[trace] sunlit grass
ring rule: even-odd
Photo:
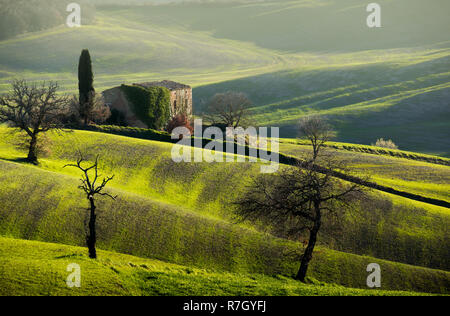
[[[119,190],[127,195],[132,194],[178,209],[178,208],[205,219],[236,223],[232,215],[233,203],[240,194],[245,194],[250,179],[259,174],[259,165],[248,163],[174,163],[171,158],[171,144],[100,133],[80,131],[50,134],[50,156],[40,158],[40,165],[33,168],[51,171],[58,175],[70,176],[75,190],[80,175],[75,168],[62,168],[66,164],[75,162],[78,150],[85,153],[87,159],[92,160],[96,154],[100,155],[102,175],[115,175],[115,179],[110,185],[111,189]],[[445,233],[449,219],[448,209],[441,207],[433,207],[425,203],[409,203],[409,200],[391,195],[374,192],[371,199],[363,204],[356,206],[355,216],[346,218],[345,229],[347,233],[339,237],[324,233],[321,240],[337,249],[360,254],[370,254],[377,257],[420,265],[445,268],[447,263],[439,259],[443,256],[446,250]],[[399,183],[399,188],[422,194],[429,193],[435,186],[431,186],[426,190],[421,188],[423,169],[427,170],[430,178],[428,183],[442,181],[445,189],[446,172],[449,167],[395,158],[343,151],[338,151],[341,157],[348,160],[358,174],[374,174],[381,183],[395,186],[396,182],[382,182],[390,177],[401,180],[406,174],[410,179]],[[26,156],[25,152],[16,150],[11,144],[13,136],[4,127],[1,131],[0,150],[0,158],[16,161]],[[295,155],[304,153],[306,146],[284,144],[281,152]],[[432,194],[445,199],[445,190],[434,190]],[[376,228],[380,221],[389,222],[385,229],[380,231]],[[19,179],[10,181],[6,173],[3,184],[14,185]],[[409,225],[413,234],[403,234],[403,228]],[[384,248],[380,242],[397,244],[392,248]],[[433,252],[435,257],[430,261],[428,252]],[[3,165],[6,171],[12,165]],[[362,245],[359,240],[367,240]],[[250,226],[242,226],[253,230]],[[336,238],[341,239],[337,244]],[[16,190],[15,186],[9,190]],[[411,248],[418,250],[411,252]],[[412,170],[408,173],[403,171]]]
[[[411,159],[396,157],[392,157],[388,154],[375,154],[379,151],[383,151],[384,149],[371,146],[362,146],[350,144],[330,143],[328,150],[332,150],[340,159],[346,162],[351,169],[351,173],[357,176],[369,176],[373,182],[400,190],[420,195],[449,201],[450,197],[449,193],[450,189],[449,183],[450,179],[450,167],[448,166],[434,164],[423,161],[415,161],[416,153],[404,152],[396,150],[388,150],[406,157],[411,157]],[[305,141],[299,146],[295,140],[287,140],[280,143],[280,152],[299,157],[305,157],[310,151]],[[364,149],[372,150],[374,154],[370,154],[357,151]],[[419,158],[431,160],[436,157],[424,155]],[[336,151],[333,147],[341,149]]]
[[[426,295],[422,293],[355,289],[311,280],[311,284],[304,284],[283,276],[271,277],[259,274],[243,274],[220,272],[177,265],[156,260],[146,259],[99,250],[99,260],[92,260],[87,257],[85,249],[77,247],[4,238],[0,238],[0,270],[2,274],[0,281],[0,295],[16,295],[39,296],[58,295],[71,296],[86,295],[93,296],[112,295],[157,296],[161,295],[182,296],[207,296],[211,295],[222,296],[241,296],[245,295],[258,296],[338,295],[379,296]],[[81,270],[81,282],[80,287],[69,288],[65,282],[68,276],[67,265],[77,263]]]
[[[255,124],[281,126],[283,136],[296,136],[295,124],[302,115],[316,113],[327,116],[338,132],[338,140],[369,145],[380,137],[391,138],[403,149],[445,156],[449,155],[449,43],[444,32],[425,33],[440,23],[448,23],[448,17],[437,11],[426,30],[407,29],[412,38],[402,36],[402,12],[396,24],[382,30],[384,36],[373,37],[351,19],[351,14],[363,7],[354,0],[348,0],[336,11],[333,2],[325,3],[298,1],[202,6],[197,5],[99,9],[96,24],[74,29],[59,27],[0,42],[0,93],[8,90],[11,79],[23,77],[32,80],[58,81],[65,93],[77,93],[77,63],[81,49],[89,48],[93,57],[95,74],[95,87],[98,92],[120,84],[166,79],[182,82],[194,86],[194,111],[199,115],[211,94],[228,90],[244,91],[253,100]],[[236,225],[231,216],[233,198],[244,192],[247,180],[259,173],[255,164],[173,164],[170,158],[171,144],[86,132],[51,134],[50,155],[41,159],[38,167],[24,166],[21,160],[27,153],[10,146],[12,137],[0,126],[0,190],[2,218],[0,230],[4,235],[78,245],[83,244],[84,200],[76,193],[79,175],[76,169],[62,167],[76,159],[78,149],[88,154],[90,160],[100,153],[102,174],[117,175],[109,188],[121,196],[118,203],[105,202],[106,217],[101,221],[103,237],[99,245],[105,249],[162,259],[166,261],[218,270],[292,274],[297,267],[297,262],[283,256],[299,245],[257,233],[250,225]],[[344,233],[339,242],[325,232],[320,240],[329,247],[349,252],[418,265],[447,269],[449,209],[374,192],[371,201],[357,205],[353,217],[346,218]],[[355,175],[371,175],[375,182],[408,192],[449,201],[449,167],[403,159],[350,152],[361,145],[351,145],[352,149],[338,150],[339,157],[347,160]],[[311,270],[314,278],[356,287],[365,287],[365,263],[375,260],[321,249]],[[448,274],[389,263],[384,269],[393,273],[385,280],[390,288],[448,292]],[[111,293],[153,294],[164,287],[149,288],[125,268],[122,272],[138,283],[129,287],[111,287]],[[313,26],[325,12],[331,12],[337,20],[332,24],[333,39],[322,38],[322,29]],[[280,147],[282,153],[298,155],[305,153],[305,148],[285,141]],[[182,294],[171,280],[185,275],[163,276],[161,281],[175,286],[167,290],[167,294]],[[120,279],[100,269],[98,283]],[[43,280],[43,286],[31,287],[32,294],[43,294],[50,289]],[[264,287],[249,294],[279,294]],[[345,30],[361,30],[340,39],[342,24]],[[228,277],[214,276],[218,282],[228,283]],[[198,280],[188,280],[203,293]],[[18,259],[10,264],[29,268]],[[417,154],[394,151],[411,158]],[[240,293],[227,289],[223,294],[234,295]],[[282,292],[289,295],[297,292],[283,288]],[[54,291],[66,293],[58,284]],[[347,144],[332,144],[340,149]],[[421,159],[436,159],[422,154]],[[376,152],[380,149],[364,146]]]

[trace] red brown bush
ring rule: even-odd
[[[166,130],[171,134],[175,128],[180,127],[184,127],[188,129],[193,136],[194,132],[194,129],[192,125],[192,123],[188,116],[185,114],[179,114],[175,116],[169,121],[169,122]]]

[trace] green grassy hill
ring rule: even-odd
[[[447,0],[433,0],[426,2],[418,0],[381,1],[383,28],[370,30],[365,24],[367,14],[364,4],[357,0],[329,1],[282,0],[251,3],[230,2],[149,6],[99,6],[96,11],[96,24],[73,29],[62,26],[45,31],[27,34],[0,43],[0,91],[6,91],[10,80],[15,77],[24,77],[34,80],[58,80],[67,92],[76,92],[76,69],[79,54],[82,48],[89,48],[93,56],[97,92],[120,84],[161,79],[177,80],[194,86],[194,106],[196,114],[201,114],[206,101],[215,93],[230,89],[248,93],[254,103],[256,124],[281,126],[283,137],[296,137],[295,124],[300,116],[310,113],[317,113],[328,116],[338,131],[338,140],[371,145],[378,138],[392,138],[402,149],[440,155],[449,157],[450,114],[448,105],[449,91],[449,25],[446,13],[450,7]]]
[[[357,176],[370,176],[371,180],[381,185],[385,185],[396,189],[442,200],[450,202],[450,169],[448,164],[450,160],[446,159],[441,160],[444,165],[415,160],[414,153],[401,153],[402,157],[395,157],[394,154],[400,152],[394,150],[381,155],[367,152],[358,152],[362,147],[354,146],[346,144],[333,143],[329,145],[336,156],[347,164],[351,166],[351,173]],[[280,152],[300,158],[304,158],[308,154],[310,154],[310,146],[302,141],[282,141],[280,144]],[[385,149],[373,147],[364,147],[374,152],[386,150]],[[427,158],[423,157],[424,160],[433,161],[431,157]],[[334,150],[334,146],[340,148],[339,150]]]
[[[188,210],[205,217],[234,222],[231,212],[234,200],[246,190],[246,186],[251,177],[259,173],[259,166],[254,164],[188,163],[175,164],[171,158],[171,144],[83,131],[75,131],[58,136],[58,134],[51,135],[50,156],[41,160],[40,168],[78,178],[77,170],[62,167],[76,160],[78,150],[90,154],[91,159],[98,153],[102,158],[102,168],[105,174],[115,174],[115,181],[111,185],[115,188]],[[449,269],[450,261],[447,254],[448,234],[446,234],[450,219],[448,208],[434,206],[379,192],[370,192],[370,198],[364,201],[343,224],[345,234],[336,234],[331,222],[328,233],[324,233],[324,242],[337,250],[347,251],[362,255],[368,255],[411,264],[443,269]],[[417,193],[437,197],[444,200],[448,200],[449,167],[395,158],[352,153],[336,151],[342,158],[347,159],[359,174],[371,173],[378,182]],[[16,142],[7,129],[1,129],[0,157],[15,161],[26,154],[12,149],[11,143]],[[289,145],[280,148],[289,153],[300,155],[297,150],[304,150],[304,146]],[[6,189],[13,175],[12,171],[4,173],[2,179]],[[423,178],[423,170],[427,170],[429,178]],[[19,198],[14,208],[21,209]],[[385,248],[384,244],[394,244],[395,246]]]
[[[334,295],[380,296],[427,295],[411,292],[401,292],[353,289],[335,285],[317,282],[307,285],[282,276],[271,277],[259,274],[253,275],[211,271],[166,263],[161,261],[146,259],[99,250],[99,260],[92,260],[87,257],[85,249],[77,247],[46,243],[0,238],[0,295],[25,295],[40,296],[54,295],[75,296],[79,295],[88,296],[116,295],[157,296],[163,295],[190,296],[217,295],[222,296],[261,296]],[[68,288],[65,282],[69,274],[65,269],[71,263],[79,264],[81,269],[81,288]]]
[[[286,295],[309,294],[394,294],[348,289],[365,287],[367,263],[377,262],[382,265],[384,290],[401,290],[449,294],[450,278],[449,236],[450,210],[373,190],[338,227],[326,221],[310,271],[312,277],[328,284],[300,285],[288,278],[297,270],[301,243],[272,236],[260,227],[236,223],[232,211],[234,198],[245,193],[248,180],[259,173],[258,164],[172,163],[169,143],[84,131],[49,134],[49,151],[37,167],[23,163],[24,152],[10,145],[19,141],[18,136],[0,125],[0,237],[0,294],[74,294],[60,282],[65,269],[59,263],[76,260],[89,268],[88,286],[76,294],[92,294],[97,283],[102,294],[224,294]],[[194,86],[194,114],[201,116],[209,98],[218,92],[233,90],[245,92],[253,102],[253,121],[260,126],[280,126],[283,139],[279,147],[282,154],[301,157],[309,150],[303,143],[295,140],[297,119],[312,113],[326,116],[338,132],[337,143],[331,143],[329,149],[348,163],[355,176],[370,175],[373,182],[409,193],[450,202],[450,169],[449,165],[450,131],[450,26],[447,14],[450,4],[447,0],[378,0],[382,7],[382,29],[367,29],[365,4],[358,0],[324,1],[320,0],[214,1],[199,4],[194,1],[159,6],[111,5],[116,0],[97,0],[95,24],[73,29],[61,26],[0,41],[0,93],[7,92],[11,79],[23,77],[32,80],[58,80],[64,93],[77,93],[77,62],[82,48],[89,48],[93,58],[96,92],[121,84],[168,79]],[[119,196],[118,201],[101,200],[99,221],[99,248],[106,250],[152,259],[141,259],[102,251],[103,259],[93,263],[81,254],[84,241],[85,200],[77,189],[79,175],[76,170],[62,167],[76,159],[77,149],[87,153],[90,159],[100,154],[102,173],[116,176],[109,189]],[[379,138],[392,139],[400,148],[412,152],[390,151],[355,144],[370,145]],[[5,237],[62,244],[54,245],[9,239]],[[160,0],[134,0],[133,4],[156,3]],[[21,271],[36,271],[21,279],[16,279]]]
[[[235,224],[230,212],[230,203],[237,194],[241,194],[247,179],[258,171],[258,165],[244,164],[174,164],[170,158],[170,144],[98,133],[77,131],[51,136],[51,153],[37,168],[16,163],[24,154],[13,149],[9,142],[12,136],[3,128],[0,144],[0,197],[2,201],[0,227],[0,235],[75,245],[84,245],[85,201],[77,190],[78,174],[75,170],[62,168],[65,164],[74,160],[78,149],[91,154],[97,153],[101,155],[103,173],[117,175],[110,188],[120,198],[115,202],[103,200],[99,222],[99,246],[103,249],[158,259],[185,265],[239,272],[292,275],[297,269],[300,248],[298,244],[257,232],[254,228]],[[313,262],[312,276],[322,281],[354,287],[365,287],[365,265],[371,262],[386,262],[385,270],[392,271],[385,281],[386,289],[407,289],[439,292],[448,287],[448,273],[403,265],[372,258],[331,251],[330,248],[353,253],[445,270],[449,269],[447,228],[450,220],[448,209],[442,208],[374,192],[369,200],[358,206],[357,211],[345,220],[344,234],[333,234],[332,226],[325,228],[321,237],[322,245]],[[432,171],[435,165],[422,163]],[[358,271],[357,275],[348,271]]]
[[[102,201],[98,221],[98,246],[103,249],[195,267],[219,271],[227,271],[250,274],[256,273],[270,275],[279,274],[290,277],[295,273],[298,267],[298,256],[301,249],[299,244],[279,239],[219,220],[209,219],[178,207],[176,208],[119,190],[110,191],[120,196],[116,202]],[[44,241],[62,244],[84,245],[84,233],[83,224],[86,212],[83,197],[76,189],[76,179],[28,167],[7,163],[9,186],[2,181],[1,190],[3,204],[1,216],[0,235],[9,237]],[[448,272],[406,265],[364,256],[359,256],[334,251],[319,246],[311,265],[310,276],[323,282],[334,283],[350,287],[365,288],[367,274],[365,269],[368,264],[374,262],[379,263],[383,272],[383,289],[417,291],[439,293],[448,293],[450,276]],[[23,183],[18,191],[17,183]],[[67,186],[71,181],[74,186]],[[11,181],[15,178],[20,182]],[[1,162],[3,171],[5,166]]]

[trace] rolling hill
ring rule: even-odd
[[[446,14],[449,4],[446,0],[418,1],[378,1],[383,9],[383,27],[375,30],[367,28],[365,7],[358,1],[287,0],[246,3],[231,1],[204,3],[187,3],[154,6],[108,5],[108,1],[98,2],[95,24],[73,29],[62,26],[45,31],[26,34],[0,43],[0,91],[6,91],[10,80],[15,77],[25,77],[31,80],[58,80],[66,92],[76,92],[76,65],[80,49],[88,47],[93,55],[97,92],[119,84],[160,79],[172,79],[194,86],[194,107],[197,114],[201,114],[207,101],[214,93],[229,90],[238,90],[247,93],[254,103],[254,121],[261,126],[281,126],[283,137],[296,137],[295,122],[305,114],[317,113],[328,117],[338,131],[337,140],[368,145],[380,138],[392,138],[402,149],[450,157],[448,135],[450,131],[449,82],[450,27]]]
[[[99,252],[101,259],[94,261],[88,259],[83,248],[56,244],[0,238],[0,295],[7,295],[11,294],[31,296],[47,296],[51,295],[66,296],[128,296],[132,295],[139,296],[185,296],[189,295],[200,296],[208,295],[229,296],[318,296],[352,296],[401,296],[428,295],[424,293],[353,289],[335,285],[316,282],[306,285],[282,276],[249,275],[225,272],[217,272],[171,264],[164,262],[104,251]],[[65,282],[68,275],[65,267],[74,263],[80,264],[81,274],[81,288],[68,288]],[[27,279],[20,279],[21,275],[27,275]],[[34,274],[29,274],[30,269]]]
[[[92,132],[76,131],[51,135],[50,155],[42,160],[38,168],[17,163],[24,154],[11,148],[12,133],[3,128],[0,144],[0,196],[2,203],[0,218],[0,235],[12,237],[83,246],[84,200],[77,188],[77,171],[62,167],[75,159],[78,148],[87,153],[102,155],[102,173],[117,175],[110,189],[120,197],[115,203],[104,199],[99,220],[99,248],[190,266],[243,273],[283,274],[289,276],[296,271],[300,246],[295,242],[276,238],[247,225],[236,225],[230,210],[232,199],[245,190],[245,179],[258,172],[258,164],[174,164],[170,157],[171,144]],[[370,199],[360,205],[344,223],[344,234],[336,234],[331,226],[325,227],[321,237],[322,245],[313,261],[311,275],[321,281],[353,287],[365,287],[365,265],[371,262],[382,262],[384,271],[391,271],[384,281],[386,289],[437,292],[447,292],[449,279],[446,272],[404,265],[387,260],[444,270],[449,270],[447,227],[450,219],[448,209],[416,202],[382,193],[373,192]],[[421,163],[432,171],[435,164]],[[360,271],[354,278],[347,271]],[[388,157],[380,157],[381,167]],[[407,159],[399,170],[405,168]],[[442,166],[437,165],[437,174]],[[414,171],[409,174],[414,178]]]
[[[316,114],[326,117],[337,131],[337,138],[326,147],[349,165],[352,177],[370,176],[372,183],[426,199],[415,199],[372,189],[340,223],[325,220],[310,270],[310,284],[300,284],[290,279],[298,268],[304,238],[290,240],[274,235],[269,227],[237,222],[233,212],[235,199],[247,192],[250,180],[259,174],[260,163],[174,163],[171,157],[172,146],[160,132],[118,127],[96,127],[99,132],[74,130],[46,134],[47,150],[37,166],[24,163],[25,151],[14,146],[22,137],[10,129],[0,125],[0,295],[94,295],[405,295],[425,293],[450,294],[450,256],[449,252],[450,198],[450,29],[448,0],[379,0],[382,10],[382,28],[370,29],[366,26],[367,8],[358,0],[241,0],[185,1],[135,0],[128,2],[112,0],[95,0],[95,23],[72,29],[62,25],[0,41],[0,93],[8,91],[10,81],[15,78],[59,81],[63,93],[77,93],[77,64],[81,49],[88,47],[93,58],[96,92],[122,84],[167,79],[193,85],[195,116],[202,116],[209,99],[216,93],[230,90],[245,92],[252,101],[252,120],[259,126],[277,126],[281,128],[280,154],[288,158],[302,158],[310,151],[305,142],[295,139],[297,121],[305,115]],[[75,161],[79,150],[90,160],[100,154],[102,174],[116,176],[107,188],[119,199],[99,201],[98,240],[100,259],[94,262],[86,258],[85,241],[86,200],[77,188],[80,176],[77,170],[63,167]],[[75,292],[64,287],[65,266],[70,262],[80,263],[88,272],[85,287]],[[366,291],[367,264],[377,262],[382,266],[382,291]],[[388,150],[369,146],[379,138],[392,139],[402,150]]]

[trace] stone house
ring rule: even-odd
[[[171,117],[181,113],[185,113],[190,117],[193,113],[192,90],[190,86],[175,82],[166,80],[162,81],[141,83],[134,83],[133,85],[146,88],[153,87],[166,87],[170,92],[170,105]],[[143,122],[139,120],[133,112],[125,95],[119,86],[102,92],[105,102],[112,110],[114,109],[124,114],[125,120],[129,126],[145,128],[147,127]]]

